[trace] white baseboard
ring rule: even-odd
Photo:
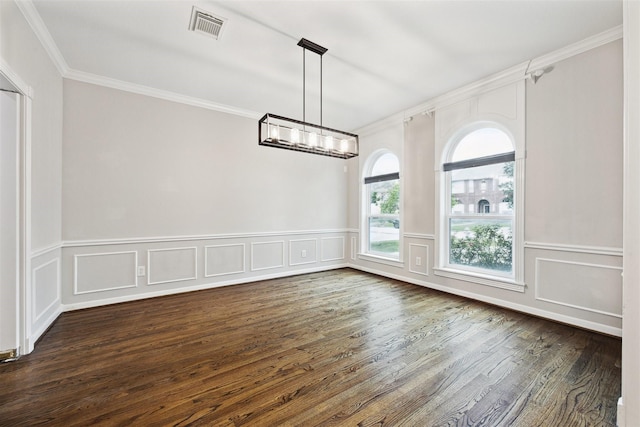
[[[608,326],[606,325],[556,313],[499,299],[440,285],[425,281],[390,273],[380,270],[354,265],[349,267],[359,270],[405,282],[452,294],[475,300],[510,309],[520,312],[590,330],[618,337],[622,337],[622,329]]]
[[[616,427],[627,427],[626,423],[624,406],[623,403],[623,399],[621,396],[618,400],[617,407]]]
[[[97,300],[86,302],[82,302],[62,305],[64,312],[96,307],[151,298],[209,289],[221,287],[254,282],[298,275],[332,270],[349,267],[349,264],[339,264],[335,265],[287,271],[257,276],[246,277],[238,279],[212,283],[208,283],[191,286],[144,293]]]
[[[25,350],[23,354],[27,354],[32,352],[34,350],[35,342],[42,336],[64,311],[63,306],[58,299],[58,304],[54,311],[48,316],[37,330],[32,332],[28,339],[26,344],[27,348]]]

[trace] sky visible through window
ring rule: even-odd
[[[514,150],[511,140],[505,132],[495,128],[484,128],[472,132],[467,135],[458,143],[451,160],[453,162],[465,160],[510,152]]]
[[[375,176],[387,174],[395,172],[399,172],[399,164],[398,159],[395,155],[390,153],[386,153],[377,159],[372,169],[370,176]]]

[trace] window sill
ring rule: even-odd
[[[387,265],[400,268],[404,268],[404,262],[390,258],[363,253],[358,254],[358,258],[361,260],[373,262]]]
[[[524,293],[525,289],[525,283],[519,283],[512,279],[498,277],[447,268],[433,268],[434,275],[483,285],[519,292]]]

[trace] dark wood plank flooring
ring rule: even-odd
[[[620,393],[620,340],[404,283],[346,269],[201,291],[66,313],[59,318],[30,354],[15,362],[0,364],[0,426],[60,426],[241,426],[615,426],[616,403]]]

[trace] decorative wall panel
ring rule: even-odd
[[[355,261],[357,257],[357,252],[358,248],[357,237],[353,236],[352,235],[351,240],[350,257],[352,261]]]
[[[147,251],[148,257],[148,284],[151,285],[197,279],[197,247],[186,247],[184,248],[173,248],[150,250]]]
[[[60,263],[59,258],[55,258],[47,262],[34,268],[32,272],[32,285],[34,293],[33,298],[33,308],[34,323],[38,322],[42,316],[48,312],[60,299]]]
[[[136,271],[137,263],[137,252],[133,251],[128,251],[124,252],[119,252],[88,254],[78,254],[74,256],[74,294],[77,295],[96,292],[101,292],[126,288],[137,287],[137,281]]]
[[[296,265],[311,264],[317,262],[317,239],[301,239],[297,240],[289,240],[289,265],[293,266]]]
[[[345,257],[345,244],[344,237],[340,236],[341,237],[326,237],[321,239],[321,260],[326,261],[343,260]]]
[[[536,299],[575,308],[616,317],[621,317],[622,311],[622,285],[621,268],[613,266],[551,259],[537,258],[535,272],[535,285]]]
[[[428,275],[429,267],[429,248],[427,245],[413,244],[409,244],[409,270],[410,272],[424,275]]]
[[[251,244],[251,270],[254,271],[284,267],[285,261],[285,241],[272,241],[270,242],[256,242]]]
[[[221,245],[205,246],[205,277],[209,277],[232,274],[245,273],[245,244],[229,244],[227,245]]]

